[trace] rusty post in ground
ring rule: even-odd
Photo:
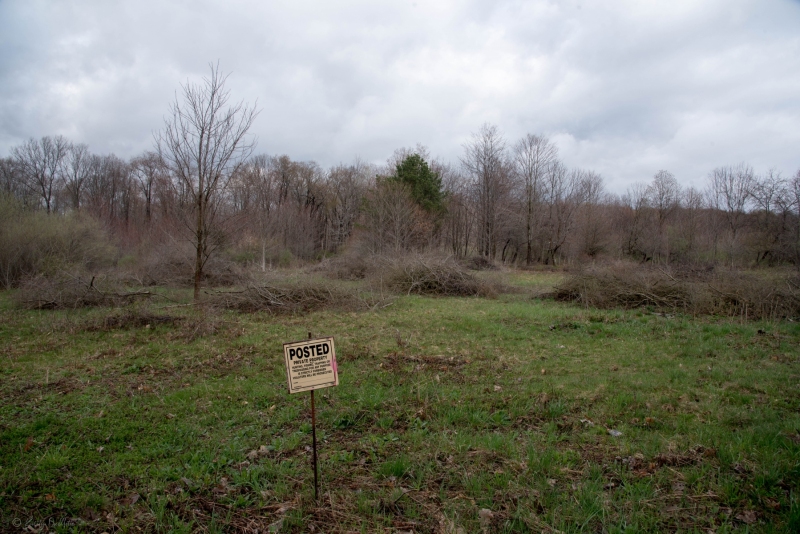
[[[315,402],[314,390],[310,390],[311,400],[312,430],[312,460],[314,472],[314,494],[315,502],[318,498],[318,477],[317,454],[316,429]],[[312,333],[308,332],[308,339],[312,340]]]

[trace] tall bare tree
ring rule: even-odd
[[[570,171],[560,162],[555,162],[546,176],[543,193],[543,198],[546,208],[546,215],[544,227],[544,264],[555,264],[557,257],[573,229],[576,213],[587,197],[587,191],[596,180],[596,175],[587,171],[575,170]]]
[[[786,210],[790,212],[791,216],[789,246],[795,265],[800,271],[800,170],[787,182],[787,192],[785,204]]]
[[[379,254],[388,253],[397,255],[420,245],[426,232],[427,215],[414,200],[407,185],[384,177],[380,179],[374,188],[366,194],[363,210],[364,223],[367,238],[365,243],[371,252]]]
[[[90,173],[91,157],[87,144],[80,143],[71,145],[65,158],[63,165],[64,167],[63,172],[65,183],[65,189],[73,210],[80,211],[84,185]]]
[[[177,97],[170,107],[170,115],[165,118],[164,129],[155,135],[156,148],[159,155],[176,179],[190,196],[193,216],[192,239],[196,251],[194,273],[194,300],[199,300],[201,283],[205,264],[220,242],[218,234],[220,222],[217,217],[224,192],[231,178],[245,162],[254,149],[255,140],[247,135],[258,113],[256,107],[241,102],[229,105],[230,92],[224,87],[228,76],[220,73],[219,66],[211,64],[211,74],[199,84],[186,83],[182,88],[182,100]]]
[[[756,261],[760,262],[768,259],[773,260],[779,259],[782,254],[781,243],[785,236],[787,225],[788,212],[783,207],[788,196],[787,183],[776,170],[771,169],[763,176],[755,177],[751,183],[750,196],[755,207],[753,215],[757,232],[755,237]]]
[[[649,198],[646,184],[638,182],[631,185],[621,199],[623,207],[621,225],[624,229],[623,248],[623,254],[641,259],[645,261],[650,258],[645,241],[647,226],[647,218],[649,207]]]
[[[685,259],[692,259],[698,253],[698,244],[701,233],[701,224],[705,203],[703,193],[692,186],[682,191],[680,204],[681,206],[678,228],[681,241],[676,252]]]
[[[711,207],[723,215],[729,234],[729,259],[733,261],[733,256],[739,232],[746,223],[746,210],[753,184],[754,177],[753,168],[743,162],[735,166],[718,167],[709,174],[708,187],[708,194]]]
[[[26,188],[22,174],[17,161],[10,156],[5,158],[0,158],[0,188],[4,192],[16,197],[21,200],[25,198],[26,194]]]
[[[358,159],[352,165],[339,165],[330,169],[327,176],[325,209],[326,213],[326,226],[323,249],[334,253],[345,243],[352,233],[355,224],[359,216],[364,195],[372,179],[375,175],[374,168]]]
[[[665,170],[660,170],[655,175],[647,190],[650,205],[653,209],[656,221],[656,236],[657,242],[652,244],[654,255],[668,261],[670,252],[665,235],[666,225],[678,207],[680,198],[680,186],[673,174]]]
[[[523,204],[525,227],[525,261],[529,266],[533,260],[534,224],[538,221],[543,182],[550,168],[557,160],[558,153],[557,148],[544,136],[528,134],[514,145],[513,158],[515,173],[522,183],[523,191]]]
[[[605,205],[609,204],[604,188],[602,176],[595,172],[589,171],[584,174],[581,190],[585,200],[579,212],[578,223],[578,246],[579,252],[594,259],[606,250],[610,231],[608,218],[604,216]]]
[[[502,216],[502,203],[509,190],[508,167],[506,160],[506,144],[496,126],[484,124],[477,133],[473,135],[471,141],[464,145],[464,154],[461,159],[462,165],[467,173],[472,178],[477,208],[476,212],[478,225],[477,239],[479,255],[494,259],[497,251],[498,232]]]
[[[152,217],[152,209],[154,193],[154,189],[157,185],[160,178],[167,174],[162,160],[156,152],[149,151],[141,155],[132,159],[129,164],[132,175],[138,185],[139,190],[144,197],[145,207],[145,223],[150,224]]]
[[[22,144],[12,149],[12,154],[25,178],[28,188],[39,196],[48,214],[54,209],[54,201],[62,180],[62,164],[69,151],[70,145],[69,141],[62,136],[51,137],[47,136],[37,140],[32,138]]]

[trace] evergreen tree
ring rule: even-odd
[[[437,172],[432,171],[423,157],[415,153],[403,159],[396,167],[395,176],[389,178],[407,186],[414,201],[427,212],[434,214],[440,214],[444,212],[444,194],[441,179]]]

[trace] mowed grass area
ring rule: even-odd
[[[317,312],[303,316],[244,314],[154,304],[121,310],[25,311],[12,308],[8,293],[0,296],[0,530],[9,531],[239,532],[665,532],[800,532],[800,325],[794,322],[760,323],[656,314],[646,311],[599,311],[530,298],[543,286],[537,274],[515,274],[513,283],[534,290],[492,299],[399,297],[390,306],[366,312]],[[308,333],[335,336],[341,386],[316,392],[321,498],[314,502],[309,394],[287,395],[282,342],[306,339]]]

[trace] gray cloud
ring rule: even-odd
[[[228,83],[233,100],[257,101],[262,111],[255,126],[260,151],[316,161],[326,166],[359,157],[381,163],[397,148],[424,143],[433,155],[456,163],[464,141],[486,121],[499,125],[510,142],[528,132],[549,134],[557,142],[566,163],[602,172],[611,190],[622,192],[631,182],[649,180],[658,169],[669,169],[685,184],[699,185],[712,167],[745,160],[761,170],[774,166],[788,174],[800,169],[800,36],[800,2],[784,0],[628,1],[611,2],[529,1],[259,2],[244,0],[225,2],[141,2],[1,0],[0,9],[0,155],[27,138],[60,133],[95,150],[128,157],[152,147],[152,131],[159,129],[181,83],[200,81],[212,61],[231,74]]]

